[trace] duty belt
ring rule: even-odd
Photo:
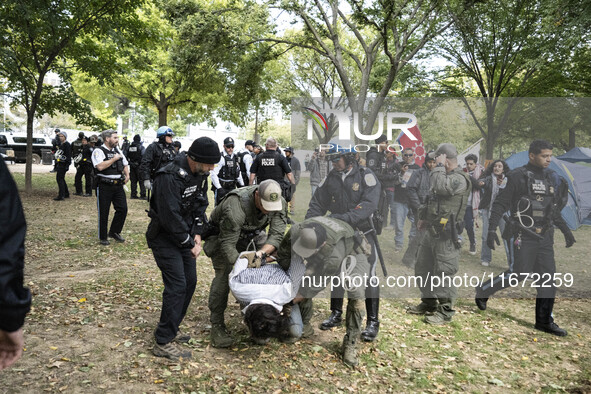
[[[222,188],[227,189],[234,189],[236,186],[236,182],[234,181],[228,181],[220,179],[220,183],[222,187]]]
[[[122,179],[113,179],[109,178],[99,177],[100,182],[107,184],[116,185],[122,185],[124,184],[124,180]]]

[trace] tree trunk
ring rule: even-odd
[[[569,151],[574,148],[576,147],[576,141],[575,129],[576,128],[572,127],[570,129],[569,127],[568,149]]]
[[[122,134],[126,134],[125,133],[129,128],[129,122],[130,124],[129,118],[125,118],[127,117],[123,118],[122,119]]]
[[[254,134],[254,138],[255,144],[259,144],[260,140],[260,137],[258,129],[258,116],[259,110],[258,105],[257,108],[255,110],[255,121]]]
[[[169,107],[168,101],[164,93],[160,92],[159,96],[159,101],[157,105],[159,117],[159,123],[158,125],[159,127],[167,125],[167,115],[168,105]]]
[[[33,128],[33,124],[35,116],[34,114],[34,110],[29,110],[31,111],[27,111],[27,139],[26,154],[25,158],[26,162],[25,169],[25,192],[28,194],[32,192],[32,152]],[[30,106],[32,108],[36,107],[36,102]]]

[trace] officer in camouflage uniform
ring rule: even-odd
[[[471,183],[468,175],[457,165],[457,152],[454,145],[448,143],[440,144],[435,153],[436,167],[430,172],[430,189],[431,193],[427,204],[419,213],[419,228],[428,230],[420,244],[414,273],[422,278],[421,289],[421,303],[408,309],[407,313],[425,315],[425,323],[438,325],[448,323],[452,318],[455,312],[453,308],[457,293],[457,289],[446,280],[439,286],[432,289],[427,279],[437,276],[441,279],[442,275],[453,278],[458,271],[460,247],[458,235],[463,230],[462,225],[469,194],[471,190]]]
[[[323,216],[330,210],[330,217],[344,221],[354,228],[367,231],[371,228],[369,220],[371,216],[377,209],[381,191],[381,186],[373,172],[367,168],[358,165],[353,152],[333,149],[335,150],[327,155],[333,163],[333,168],[329,173],[327,177],[319,186],[309,204],[306,219],[319,216]],[[365,341],[374,341],[379,331],[379,287],[368,286],[366,295],[367,325],[360,337]],[[319,327],[324,331],[342,324],[343,297],[344,293],[342,288],[337,288],[332,290],[331,299],[331,315]],[[370,266],[370,271],[367,272],[368,276],[376,276],[377,254],[374,246],[372,254],[369,258]]]
[[[283,238],[287,222],[287,203],[281,196],[281,188],[275,180],[267,180],[258,185],[249,186],[233,190],[226,195],[214,209],[210,217],[211,224],[215,230],[205,241],[204,250],[207,256],[212,258],[212,262],[215,272],[215,276],[212,282],[209,297],[210,320],[212,324],[211,334],[212,346],[217,347],[230,347],[233,343],[233,339],[226,330],[224,319],[224,312],[227,306],[229,290],[229,275],[236,260],[241,252],[246,251],[250,247],[256,249],[256,255],[258,259],[263,259],[277,249]],[[268,235],[263,231],[268,227]]]
[[[342,356],[345,363],[352,366],[357,365],[357,342],[362,329],[363,317],[363,305],[362,301],[365,297],[365,283],[361,280],[371,269],[366,255],[362,249],[361,242],[356,242],[356,234],[352,227],[344,221],[335,218],[319,216],[308,219],[291,227],[282,242],[278,254],[278,264],[287,271],[293,258],[299,256],[306,260],[306,271],[294,303],[299,303],[304,325],[304,334],[312,315],[312,298],[327,286],[330,282],[323,281],[324,276],[339,277],[346,270],[345,279],[348,275],[353,282],[346,284],[348,300],[346,315],[346,334],[343,340]],[[371,253],[371,248],[366,240],[366,252]],[[353,287],[353,283],[361,286]],[[355,281],[354,277],[361,277]]]

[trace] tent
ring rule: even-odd
[[[576,147],[562,155],[557,157],[557,158],[561,160],[566,161],[573,163],[578,162],[582,162],[591,163],[591,149],[589,148]]]
[[[567,204],[561,213],[570,228],[574,230],[584,224],[591,225],[591,169],[586,166],[579,165],[553,158],[549,167],[567,180],[569,187],[569,194]],[[510,168],[514,169],[524,165],[529,161],[529,156],[527,151],[523,151],[512,155],[506,161]]]

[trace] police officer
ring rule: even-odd
[[[285,155],[288,163],[292,171],[294,177],[296,188],[299,182],[301,171],[301,165],[299,160],[295,156],[293,147],[285,147]],[[293,194],[289,203],[290,209],[290,214],[294,215],[295,205],[295,201]]]
[[[447,143],[439,144],[435,154],[436,167],[430,172],[430,195],[426,207],[419,212],[419,219],[418,228],[427,230],[420,244],[416,261],[415,274],[421,277],[421,303],[408,309],[407,313],[425,315],[424,321],[429,324],[440,325],[450,322],[455,312],[453,308],[457,292],[457,288],[448,280],[442,280],[440,286],[431,288],[428,282],[429,277],[445,275],[451,279],[457,273],[459,262],[460,246],[458,236],[462,229],[463,220],[471,187],[469,176],[458,166],[457,157],[457,151],[454,145]]]
[[[277,143],[274,138],[270,137],[266,140],[265,151],[256,157],[251,167],[250,184],[254,184],[255,178],[258,184],[265,180],[272,179],[279,183],[282,189],[282,196],[289,202],[295,190],[295,180],[293,176],[292,171],[285,157],[277,152]],[[283,179],[286,177],[288,178],[288,183]]]
[[[84,137],[84,132],[80,132],[77,139],[71,143],[71,148],[72,160],[76,169],[75,179],[74,186],[76,191],[73,195],[81,196],[83,195],[82,190],[82,177],[84,174],[83,170],[80,165],[80,162],[82,158],[82,140],[85,136]]]
[[[273,253],[279,246],[285,232],[287,221],[287,203],[281,196],[281,189],[278,183],[272,180],[266,180],[257,185],[240,188],[229,192],[223,200],[216,206],[211,215],[211,224],[219,233],[208,237],[205,242],[204,251],[212,260],[215,276],[212,282],[209,297],[210,320],[212,324],[211,339],[213,347],[229,347],[234,343],[233,339],[227,331],[224,321],[224,312],[227,306],[229,290],[228,276],[234,263],[241,252],[255,248],[257,257],[261,259]],[[268,235],[263,231],[268,227]]]
[[[140,197],[138,198],[145,199],[146,197],[146,189],[144,184],[141,180],[140,171],[140,167],[145,150],[141,142],[141,138],[139,134],[137,134],[133,137],[133,141],[129,147],[127,157],[130,167],[131,191],[131,199],[138,199],[137,190],[137,185],[139,182],[140,192]]]
[[[24,343],[23,325],[31,304],[31,293],[28,288],[23,287],[25,251],[26,222],[22,204],[18,193],[18,189],[4,161],[0,159],[0,213],[0,249],[2,253],[0,260],[0,371],[8,367],[18,360],[23,353]]]
[[[254,154],[252,152],[254,148],[254,141],[248,139],[245,143],[245,147],[240,150],[237,154],[237,161],[240,167],[240,170],[244,185],[249,185],[250,171],[253,161]]]
[[[575,238],[560,213],[566,203],[568,187],[566,181],[549,168],[552,156],[553,145],[543,140],[535,140],[529,146],[529,163],[507,173],[507,186],[501,190],[493,203],[490,215],[487,239],[487,245],[494,250],[494,243],[500,244],[496,232],[496,228],[504,213],[510,210],[509,231],[515,241],[508,244],[514,245],[514,263],[513,270],[507,270],[491,280],[476,288],[476,303],[480,310],[486,310],[488,298],[498,291],[510,286],[512,276],[520,282],[525,277],[520,274],[533,273],[549,276],[549,286],[538,286],[535,311],[535,328],[557,336],[566,336],[567,332],[555,323],[552,316],[556,290],[554,283],[554,275],[556,271],[553,246],[554,242],[554,224],[563,232],[567,248],[574,244]]]
[[[67,133],[63,131],[59,131],[56,138],[60,141],[55,155],[56,163],[56,179],[59,191],[57,197],[53,199],[56,201],[60,201],[70,197],[68,188],[65,179],[65,175],[69,168],[72,159],[70,143],[67,140]]]
[[[229,192],[237,188],[237,185],[244,186],[244,183],[242,178],[237,156],[234,152],[234,140],[230,137],[224,138],[222,157],[219,162],[211,173],[212,187],[215,197],[215,205],[219,204],[222,198]]]
[[[172,137],[175,135],[171,128],[167,126],[161,126],[157,131],[157,136],[158,140],[149,145],[146,149],[141,162],[140,169],[140,175],[146,189],[151,191],[151,182],[157,170],[163,167],[173,160],[176,155],[176,151],[172,144]]]
[[[348,276],[351,282],[347,284],[355,284],[360,287],[347,286],[348,302],[346,316],[346,334],[343,340],[343,359],[346,364],[354,366],[358,364],[357,355],[357,343],[361,330],[363,319],[363,312],[362,301],[365,297],[364,281],[355,278],[362,278],[371,270],[365,253],[355,241],[355,231],[349,224],[336,218],[321,216],[307,219],[302,222],[291,227],[282,242],[278,252],[278,264],[287,271],[295,255],[306,260],[306,267],[305,274],[309,281],[302,281],[298,294],[293,303],[299,304],[304,325],[308,324],[312,313],[312,298],[325,287],[327,282],[321,279],[328,276],[333,277]]]
[[[129,181],[129,168],[127,160],[118,148],[118,136],[115,130],[109,129],[102,133],[103,144],[99,147],[94,149],[92,156],[92,161],[97,173],[97,193],[99,216],[99,237],[101,245],[109,245],[109,241],[107,235],[119,242],[124,242],[125,240],[120,234],[126,219],[127,211],[127,205],[125,192],[123,188],[124,184]],[[108,235],[107,230],[109,213],[111,202],[113,205],[115,212]]]
[[[358,165],[353,152],[345,151],[338,151],[334,148],[326,155],[332,162],[333,167],[326,179],[321,182],[311,200],[306,215],[306,219],[319,216],[323,216],[330,210],[330,217],[344,221],[354,228],[366,231],[371,228],[369,221],[372,214],[377,210],[381,187],[376,177],[372,171]],[[366,341],[374,341],[379,331],[379,287],[368,287],[366,293],[367,326],[360,336]],[[331,314],[329,318],[321,323],[320,329],[326,330],[342,324],[343,299],[344,291],[342,288],[333,290],[331,296]],[[372,243],[372,253],[369,259],[370,267],[369,276],[376,276],[377,253]]]
[[[430,192],[430,175],[431,171],[435,166],[435,151],[431,151],[426,155],[423,167],[413,173],[408,181],[407,188],[409,207],[414,218],[418,218],[418,212],[421,207],[426,205]],[[408,246],[402,259],[402,263],[408,267],[414,268],[419,245],[422,238],[425,233],[425,229],[420,231],[416,229],[413,236],[410,237]],[[418,219],[411,224],[417,226]]]
[[[85,181],[85,193],[82,195],[85,197],[92,197],[92,175],[93,171],[92,158],[92,151],[91,146],[89,142],[89,138],[85,136],[82,139],[82,145],[78,169],[84,175]],[[80,178],[80,190],[82,190],[82,181]]]
[[[380,173],[385,167],[385,163],[386,159],[385,154],[388,144],[386,135],[382,135],[375,140],[375,146],[371,146],[366,155],[366,161],[367,167],[373,171],[376,175]]]
[[[128,140],[127,136],[123,136],[123,142],[121,148],[121,150],[124,156],[127,158],[128,152],[130,146],[130,142]]]
[[[220,155],[217,144],[209,137],[201,137],[193,142],[188,152],[179,154],[173,161],[156,172],[153,187],[154,197],[150,202],[150,222],[146,234],[147,243],[152,250],[155,260],[162,273],[164,287],[160,320],[155,332],[155,344],[153,350],[154,355],[171,359],[190,358],[191,352],[180,347],[176,342],[188,342],[190,337],[181,333],[178,328],[186,313],[196,286],[196,258],[201,252],[201,235],[207,222],[205,212],[208,206],[207,191],[207,174],[219,160]]]

